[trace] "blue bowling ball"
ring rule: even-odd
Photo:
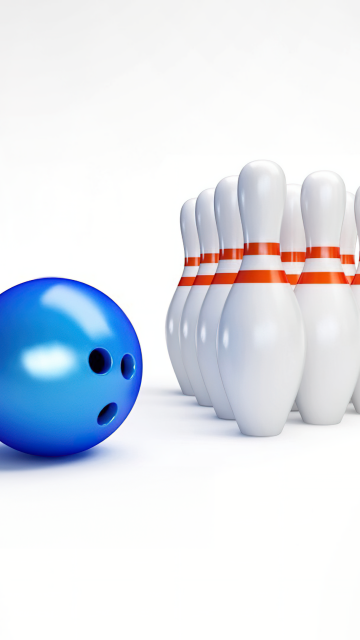
[[[0,294],[0,441],[19,451],[40,456],[60,456],[77,453],[89,449],[109,437],[124,421],[133,407],[140,389],[142,374],[142,355],[137,335],[127,316],[110,298],[98,290],[80,282],[58,278],[44,278],[23,283]]]

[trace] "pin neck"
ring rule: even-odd
[[[261,242],[259,243],[244,243],[244,249],[243,254],[244,256],[251,255],[280,255],[280,243],[273,243]]]
[[[217,284],[232,285],[235,281],[236,278],[238,274],[238,270],[234,272],[230,273],[216,273],[212,281],[212,285]]]
[[[292,251],[288,252],[281,252],[281,261],[284,262],[305,262],[306,257],[306,253],[304,252]]]
[[[199,266],[200,264],[200,257],[185,257],[185,266]]]
[[[353,254],[342,254],[341,257],[341,263],[344,264],[348,264],[355,265],[355,258]]]
[[[340,258],[340,247],[308,247],[306,250],[306,259],[311,258],[311,259],[316,258]]]
[[[219,254],[217,253],[206,253],[201,255],[200,263],[202,264],[207,263],[218,263],[219,259]]]
[[[195,279],[193,285],[194,286],[210,286],[212,283],[214,276],[215,275],[204,275],[198,274]]]
[[[219,256],[219,260],[238,260],[242,259],[243,255],[243,249],[239,248],[232,248],[228,249],[221,249],[220,252]]]
[[[288,284],[288,280],[286,276],[285,271],[281,270],[272,269],[264,270],[240,270],[238,273],[236,278],[235,283],[240,284]]]

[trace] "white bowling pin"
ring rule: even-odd
[[[199,236],[201,253],[199,270],[184,307],[180,325],[180,339],[183,361],[196,398],[199,404],[203,406],[212,406],[198,363],[196,349],[196,334],[199,315],[201,307],[216,270],[219,257],[219,244],[214,211],[214,189],[205,189],[198,197],[196,201],[196,224]]]
[[[238,176],[231,176],[220,181],[215,190],[215,214],[220,246],[219,263],[213,280],[206,295],[200,312],[197,330],[197,356],[202,375],[213,406],[218,417],[224,419],[235,419],[225,392],[221,378],[217,360],[217,331],[222,311],[226,300],[240,267],[243,253],[243,236],[238,201],[237,190]]]
[[[354,209],[354,195],[348,191],[346,194],[346,206],[343,224],[342,227],[340,239],[340,254],[344,272],[350,285],[356,272],[355,263],[355,252],[357,237],[357,233]]]
[[[360,364],[360,322],[357,307],[341,265],[339,243],[346,202],[346,192],[344,183],[340,176],[330,171],[319,171],[308,175],[303,184],[301,194],[301,205],[307,245],[305,265],[295,290],[296,295],[303,315],[307,344],[305,367],[296,402],[304,422],[314,424],[337,424],[341,421],[351,397],[359,374]]]
[[[356,274],[353,279],[351,285],[351,289],[355,298],[357,305],[360,311],[360,261],[358,267]],[[356,193],[354,205],[356,222],[358,236],[360,237],[360,189],[359,187]],[[352,401],[357,412],[360,413],[360,377],[359,377],[356,384],[354,392],[353,391]]]
[[[166,318],[166,336],[167,346],[171,362],[175,373],[182,391],[186,395],[194,395],[192,387],[184,366],[181,353],[180,338],[180,322],[185,302],[196,277],[200,263],[200,247],[195,218],[195,207],[196,199],[194,198],[185,202],[181,209],[180,218],[180,224],[185,256],[185,264],[182,276],[172,299]]]
[[[305,233],[302,219],[300,202],[301,186],[294,184],[288,184],[287,189],[286,198],[280,236],[281,259],[288,280],[293,289],[294,289],[302,271],[305,260],[306,244]],[[298,411],[297,406],[295,402],[291,411]]]
[[[301,313],[294,294],[284,272],[280,257],[280,231],[286,194],[285,176],[281,168],[275,163],[267,161],[255,161],[245,166],[239,175],[238,190],[239,205],[244,235],[244,255],[240,270],[226,301],[219,325],[218,338],[218,362],[225,390],[239,427],[243,434],[257,436],[272,436],[281,433],[296,396],[302,376],[305,354],[305,340]]]

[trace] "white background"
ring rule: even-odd
[[[228,175],[238,174],[245,162],[260,158],[274,159],[282,166],[289,182],[301,183],[309,172],[320,169],[337,170],[353,193],[360,184],[359,121],[360,5],[354,0],[251,0],[114,1],[102,0],[0,0],[0,289],[41,276],[66,276],[94,285],[116,300],[133,322],[144,352],[144,382],[138,402],[119,432],[91,452],[61,461],[39,460],[16,453],[0,444],[0,635],[2,639],[193,639],[298,640],[360,638],[360,418],[350,408],[341,426],[317,428],[303,425],[295,413],[279,438],[260,440],[241,437],[235,423],[216,420],[211,409],[199,408],[193,399],[180,396],[167,354],[164,333],[165,314],[182,271],[183,254],[179,225],[181,203]]]

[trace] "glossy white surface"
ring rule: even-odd
[[[340,251],[341,255],[354,255],[355,251],[357,235],[357,230],[355,214],[355,195],[347,191],[346,194],[346,204],[345,211],[340,238]]]
[[[181,353],[180,338],[180,323],[181,317],[185,303],[191,288],[190,286],[177,286],[169,308],[166,319],[166,338],[167,346],[171,362],[182,392],[186,395],[194,395],[192,387],[184,366]],[[182,207],[180,215],[180,225],[184,248],[185,259],[190,258],[200,258],[200,247],[195,218],[195,210],[196,198],[187,200]],[[195,277],[198,271],[199,266],[185,266],[181,277]]]
[[[298,252],[305,253],[306,249],[306,243],[304,227],[302,218],[300,201],[301,189],[301,185],[293,184],[288,184],[287,187],[285,204],[281,228],[280,241],[281,253],[286,252]],[[282,261],[283,267],[287,275],[291,276],[293,275],[300,276],[304,265],[304,261],[300,262],[294,261]],[[291,411],[297,411],[298,409],[295,401]],[[293,290],[296,285],[291,283]]]
[[[240,283],[233,286],[226,301],[219,325],[218,344],[218,359],[222,380],[239,428],[246,435],[264,436],[277,435],[281,433],[298,391],[304,364],[305,344],[301,313],[292,289],[288,283],[265,284]],[[240,174],[238,186],[238,195],[244,238],[248,242],[279,242],[281,225],[286,193],[285,175],[277,164],[267,161],[257,161],[246,165]],[[283,270],[279,255],[250,255],[244,257],[240,271],[251,269]]]
[[[295,184],[287,184],[286,191],[286,196],[282,221],[280,237],[281,252],[306,252],[306,245],[305,232],[302,218],[300,201],[301,189],[301,185]]]
[[[340,239],[340,252],[341,256],[345,255],[349,256],[349,255],[353,256],[355,262],[355,250],[357,238],[357,231],[355,218],[354,201],[355,199],[353,194],[347,191],[346,196],[346,205],[345,212]],[[343,264],[343,269],[346,276],[353,277],[356,271],[355,264],[347,264]]]
[[[238,200],[237,185],[238,187],[238,176],[229,176],[221,180],[218,184],[215,190],[214,201],[216,223],[217,227],[220,252],[229,249],[243,249],[243,232],[241,222]]]
[[[203,406],[211,406],[211,400],[205,385],[198,363],[196,349],[196,334],[199,315],[201,307],[210,285],[197,285],[192,287],[184,306],[180,326],[180,339],[182,356],[186,371],[198,403]],[[214,204],[214,189],[205,189],[198,197],[196,201],[196,222],[200,243],[200,251],[202,255],[212,253],[219,254],[219,243],[215,219]],[[198,276],[209,275],[214,275],[218,263],[201,263],[198,272]]]
[[[218,417],[224,419],[235,419],[224,389],[217,361],[217,334],[219,322],[224,305],[231,288],[232,284],[212,284],[207,293],[201,308],[197,329],[197,356],[200,369],[213,406]],[[215,214],[219,240],[220,250],[232,248],[243,249],[243,236],[238,201],[237,188],[238,176],[231,176],[220,181],[215,190]],[[240,267],[241,259],[219,260],[216,273],[237,273]]]
[[[360,186],[355,195],[354,204],[354,208],[355,218],[358,236],[360,237]],[[360,413],[360,377],[359,377],[356,384],[352,397],[352,401],[357,412]],[[353,294],[358,308],[360,313],[360,285],[356,284],[351,285],[351,290]],[[356,273],[360,275],[360,261]]]
[[[306,358],[304,372],[296,402],[304,422],[315,424],[336,424],[341,421],[351,397],[359,374],[360,364],[360,319],[354,298],[348,285],[344,284],[300,284],[294,289],[303,315],[307,344]],[[303,183],[301,195],[301,206],[308,247],[339,247],[341,229],[346,205],[346,192],[343,180],[335,173],[327,171],[319,171],[308,176]],[[329,272],[342,270],[342,266],[339,258],[306,259],[303,272]]]
[[[286,185],[284,173],[280,166],[273,162],[267,161],[255,161],[247,164],[240,173],[238,185],[238,198],[244,238],[244,244],[250,242],[258,242],[279,243],[281,226],[286,194]]]

